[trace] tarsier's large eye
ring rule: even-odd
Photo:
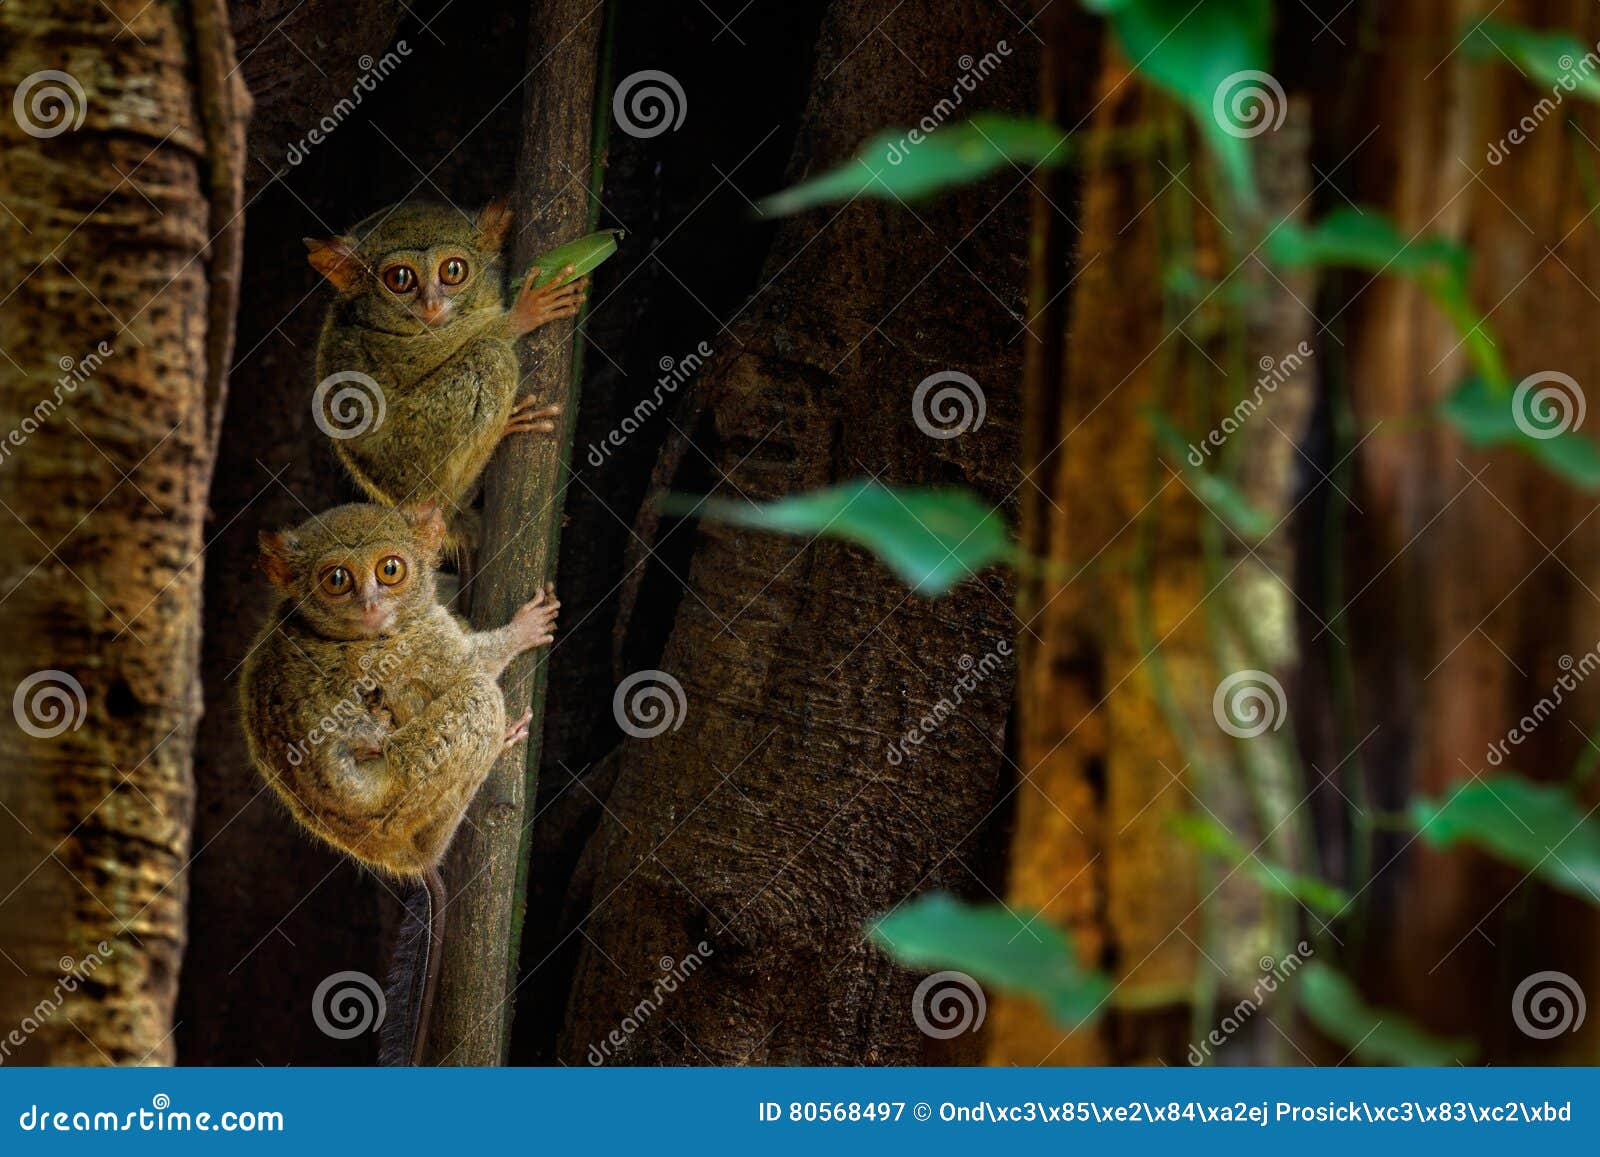
[[[376,576],[381,583],[388,586],[395,586],[406,578],[407,568],[403,559],[395,554],[386,557],[379,562],[375,569]]]
[[[323,576],[320,584],[323,591],[332,596],[341,596],[353,589],[353,578],[349,570],[341,566],[332,569]]]
[[[458,257],[453,257],[445,260],[440,267],[440,279],[445,285],[454,286],[461,284],[467,277],[469,270],[467,262],[463,259]]]
[[[410,293],[417,287],[417,276],[415,270],[408,265],[399,264],[391,266],[383,271],[382,278],[385,287],[395,294],[402,295]]]

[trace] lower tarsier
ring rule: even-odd
[[[505,436],[553,432],[559,405],[531,411],[532,399],[513,404],[519,382],[513,340],[551,320],[576,315],[586,285],[565,268],[551,285],[536,289],[531,271],[510,310],[502,306],[498,257],[510,214],[494,205],[465,225],[454,209],[401,205],[331,242],[309,242],[312,263],[340,292],[324,329],[318,371],[358,368],[378,382],[388,399],[389,418],[379,437],[339,448],[354,479],[376,502],[336,507],[291,530],[260,534],[260,566],[284,597],[242,665],[242,716],[253,763],[303,828],[366,866],[412,885],[390,969],[380,1060],[386,1064],[420,1064],[439,966],[447,894],[438,869],[464,814],[502,752],[528,738],[531,710],[511,720],[497,678],[516,656],[551,642],[559,603],[548,583],[497,630],[473,632],[441,602],[434,576],[442,555],[470,549],[474,535],[467,501],[493,449]]]

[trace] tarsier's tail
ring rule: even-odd
[[[420,1065],[439,971],[445,919],[446,896],[443,880],[436,868],[429,868],[421,880],[412,885],[404,903],[404,909],[384,988],[388,1014],[381,1031],[379,1063],[386,1066]]]

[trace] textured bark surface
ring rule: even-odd
[[[27,875],[0,880],[4,905],[18,904],[34,918],[7,924],[6,956],[25,976],[22,987],[60,1005],[31,1035],[25,1059],[58,1063],[170,1063],[194,796],[190,761],[201,703],[198,679],[202,531],[229,335],[207,328],[208,316],[231,320],[231,238],[240,169],[220,153],[236,138],[245,98],[230,82],[234,51],[215,14],[172,4],[12,3],[0,10],[0,72],[31,90],[30,113],[0,120],[6,162],[0,196],[12,218],[3,266],[9,296],[0,311],[0,426],[8,431],[3,483],[0,685],[16,705],[0,734],[1,841],[25,850]]]
[[[918,892],[939,886],[984,896],[994,874],[990,842],[1005,778],[1010,669],[987,678],[950,721],[897,767],[885,751],[963,675],[962,656],[979,659],[1015,633],[1008,578],[987,573],[938,603],[909,594],[863,550],[710,526],[668,524],[665,536],[694,535],[694,556],[659,668],[682,684],[685,706],[675,729],[624,743],[604,819],[589,846],[564,935],[583,938],[559,1058],[580,1065],[603,1043],[615,1063],[888,1063],[977,1054],[972,1036],[944,1046],[922,1035],[911,1018],[915,979],[866,943],[865,922]],[[1027,192],[1020,173],[1003,172],[988,185],[917,206],[863,202],[807,214],[782,225],[760,291],[718,342],[718,363],[701,383],[702,415],[673,461],[709,463],[712,484],[758,501],[869,473],[897,483],[963,482],[999,503],[1013,494]],[[982,86],[983,107],[1028,109],[1034,89],[1032,41],[998,4],[949,4],[935,18],[887,3],[837,0],[825,18],[793,177],[840,162],[885,124],[913,124],[951,91],[963,53],[980,54],[1006,38],[1013,54]],[[930,440],[914,425],[909,397],[922,378],[952,368],[972,375],[988,397],[985,424],[949,441]],[[690,963],[696,970],[635,1032],[626,1028],[658,980]],[[676,581],[658,569],[645,584]]]
[[[536,787],[548,665],[538,651],[514,660],[502,678],[509,718],[517,719],[531,702],[530,739],[502,756],[470,808],[448,858],[445,877],[450,892],[443,963],[425,1057],[433,1064],[492,1065],[506,1061],[525,892],[524,834],[533,817],[529,802]],[[601,6],[590,0],[541,0],[530,7],[528,53],[535,65],[529,75],[513,209],[519,223],[508,246],[512,281],[541,254],[588,231],[592,107],[602,22]],[[553,576],[577,394],[573,371],[572,322],[558,322],[534,331],[525,356],[523,394],[565,403],[565,414],[557,437],[520,437],[503,441],[485,474],[483,537],[474,561],[467,598],[474,627],[500,627]]]
[[[1434,796],[1492,771],[1485,754],[1556,683],[1562,655],[1578,659],[1600,638],[1600,607],[1591,577],[1600,543],[1595,500],[1518,454],[1474,452],[1431,415],[1468,369],[1458,336],[1419,292],[1394,278],[1348,277],[1327,312],[1339,316],[1358,437],[1371,433],[1357,453],[1353,498],[1364,513],[1350,513],[1340,635],[1354,639],[1355,739],[1373,731],[1363,751],[1379,804],[1394,807],[1411,791]],[[1488,317],[1513,381],[1546,369],[1571,374],[1592,396],[1600,361],[1592,336],[1600,253],[1593,206],[1583,192],[1581,164],[1595,161],[1595,110],[1571,99],[1501,165],[1486,164],[1487,152],[1550,91],[1499,62],[1484,65],[1450,50],[1479,5],[1462,2],[1416,6],[1370,5],[1363,19],[1376,60],[1327,136],[1323,167],[1349,155],[1350,195],[1391,212],[1407,236],[1424,229],[1463,241],[1477,251],[1471,290]],[[1472,1033],[1490,1060],[1543,1063],[1592,1058],[1595,1017],[1579,1033],[1537,1042],[1517,1031],[1509,1013],[1517,982],[1539,969],[1566,970],[1592,994],[1600,977],[1593,909],[1523,881],[1523,873],[1467,851],[1440,856],[1393,838],[1379,843],[1369,970],[1373,994],[1437,1029]],[[1504,767],[1541,779],[1560,780],[1588,748],[1582,734],[1600,710],[1596,688],[1586,685],[1507,759]],[[1586,44],[1600,38],[1600,22],[1590,4],[1568,3],[1503,9],[1496,18],[1570,30]]]

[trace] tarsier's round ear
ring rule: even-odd
[[[404,508],[402,512],[419,546],[429,557],[431,561],[437,561],[447,532],[446,520],[438,503],[430,501],[425,503]]]
[[[309,264],[341,292],[348,292],[356,287],[365,268],[356,250],[354,241],[346,236],[326,240],[311,238],[302,238],[307,248]]]
[[[298,543],[291,531],[263,531],[258,534],[258,543],[260,551],[259,567],[275,585],[287,591],[292,587],[298,568]]]
[[[513,216],[506,200],[501,198],[490,202],[479,213],[476,224],[485,249],[498,250],[502,247],[512,221]]]

